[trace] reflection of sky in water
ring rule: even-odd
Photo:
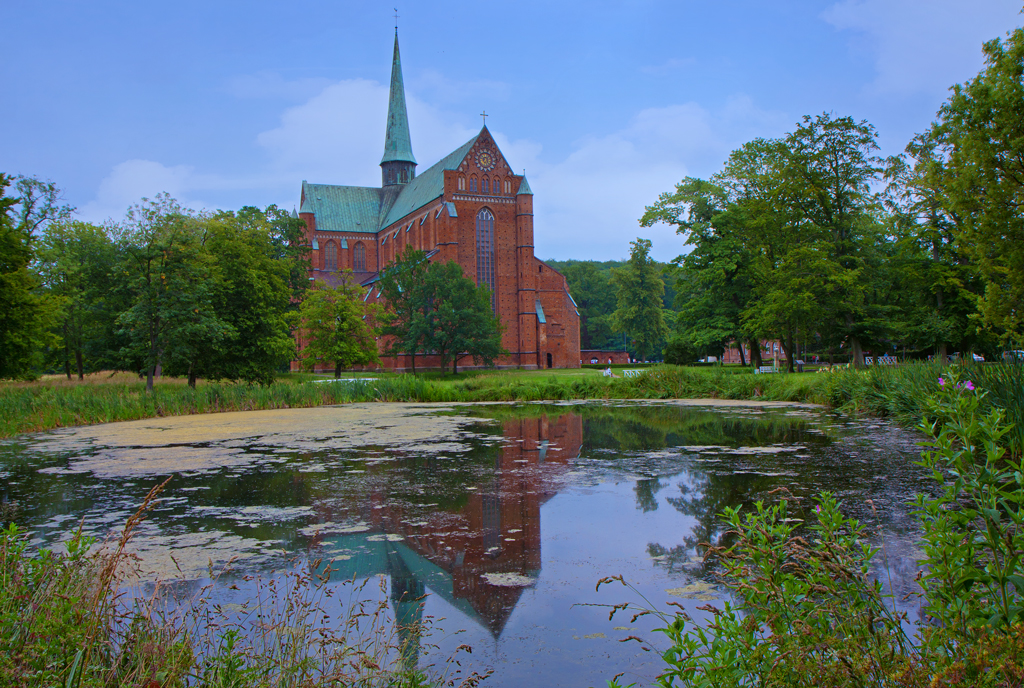
[[[121,525],[159,477],[176,474],[132,546],[149,578],[186,578],[185,586],[200,585],[210,570],[234,561],[218,592],[224,602],[243,603],[247,589],[242,574],[283,571],[301,555],[333,560],[333,580],[383,574],[398,618],[434,617],[430,662],[465,642],[473,646],[473,668],[496,667],[488,685],[532,684],[540,671],[551,685],[601,685],[621,670],[629,680],[648,682],[660,670],[657,655],[616,640],[635,633],[662,645],[649,616],[630,625],[628,614],[609,622],[607,609],[585,605],[638,600],[622,588],[593,589],[599,577],[621,574],[652,602],[678,601],[690,610],[721,595],[697,554],[698,542],[721,542],[725,532],[717,515],[727,506],[749,506],[781,486],[806,500],[822,489],[837,493],[848,512],[879,529],[898,592],[910,592],[915,571],[914,522],[904,501],[926,485],[912,461],[917,455],[914,435],[885,425],[847,419],[805,407],[693,407],[674,403],[611,403],[474,406],[376,404],[156,419],[42,433],[0,443],[1,498],[19,503],[19,521],[30,528],[38,544],[52,544],[66,537],[83,518],[86,532],[102,536]],[[408,601],[429,592],[422,612]]]

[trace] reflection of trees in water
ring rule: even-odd
[[[638,480],[634,488],[634,492],[636,496],[637,508],[646,513],[653,511],[658,509],[658,502],[655,494],[661,489],[667,485],[658,478],[651,478]]]
[[[644,406],[640,407],[586,409],[582,411],[584,423],[584,449],[614,449],[627,452],[646,451],[678,446],[758,446],[780,443],[792,443],[822,445],[831,441],[819,428],[811,426],[805,418],[789,416],[776,411],[734,413],[679,406]]]

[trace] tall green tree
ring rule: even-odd
[[[204,219],[186,210],[166,194],[161,194],[151,201],[147,199],[132,208],[122,229],[122,240],[126,247],[123,275],[132,303],[118,318],[127,343],[122,353],[123,358],[145,372],[147,392],[152,392],[154,379],[165,367],[177,373],[187,373],[193,383],[195,379],[191,369],[204,355],[231,335],[230,326],[218,317],[213,304],[215,287],[214,275],[215,265],[204,245],[207,235]]]
[[[972,314],[977,312],[977,299],[984,291],[977,268],[958,242],[963,230],[961,217],[944,199],[943,180],[948,173],[933,137],[919,135],[908,145],[905,154],[888,159],[886,171],[886,200],[895,247],[890,260],[891,281],[896,285],[893,296],[898,306],[898,321],[893,328],[895,343],[913,350],[932,350],[939,360],[946,360],[949,344],[960,350],[974,349],[978,343],[977,323],[972,322]]]
[[[426,330],[428,334],[424,344],[425,348],[440,356],[443,370],[451,363],[453,373],[457,373],[459,360],[469,355],[477,365],[491,366],[497,358],[507,353],[501,345],[502,323],[492,310],[490,290],[485,286],[479,286],[463,274],[461,266],[453,261],[444,263],[436,262],[428,265],[424,275],[422,296],[426,305]]]
[[[0,379],[32,376],[42,349],[49,339],[49,329],[52,306],[39,291],[39,280],[29,267],[33,257],[31,214],[25,212],[25,199],[6,195],[11,182],[10,177],[0,173]]]
[[[56,332],[60,340],[53,357],[71,380],[73,368],[79,379],[83,379],[85,371],[94,369],[104,361],[103,344],[109,340],[117,315],[117,301],[113,297],[114,287],[112,282],[118,261],[117,249],[104,228],[86,222],[66,220],[49,224],[42,230],[37,247],[37,261],[44,288],[56,305]]]
[[[615,293],[610,281],[611,273],[607,270],[600,270],[597,264],[591,261],[571,262],[561,269],[580,314],[580,331],[581,349],[599,350],[612,348],[621,345],[621,341],[616,342],[610,322],[611,316],[616,304]]]
[[[210,301],[223,334],[215,346],[209,346],[189,365],[190,383],[197,374],[216,379],[221,378],[264,384],[271,382],[277,370],[293,356],[295,350],[289,322],[289,312],[293,310],[295,299],[300,298],[309,284],[304,270],[300,281],[297,276],[304,257],[282,234],[282,225],[286,229],[291,220],[272,206],[265,211],[246,206],[236,213],[225,211],[203,220],[206,235],[203,248],[212,263]]]
[[[651,241],[639,238],[631,244],[630,258],[625,267],[613,271],[612,282],[617,290],[617,307],[612,316],[612,325],[617,331],[624,332],[631,338],[639,356],[646,362],[647,358],[667,336],[669,331],[665,323],[663,306],[664,284],[657,266],[650,256]]]
[[[400,257],[381,272],[376,286],[383,300],[384,311],[381,315],[381,334],[385,339],[384,355],[390,356],[409,355],[411,359],[412,373],[416,374],[416,356],[425,350],[431,339],[430,313],[432,305],[426,277],[429,265],[425,252],[414,249],[407,245]]]
[[[373,323],[377,308],[362,299],[357,286],[344,279],[336,286],[330,286],[319,282],[307,291],[299,309],[300,336],[305,345],[300,352],[303,368],[313,370],[317,364],[330,363],[334,364],[334,377],[339,378],[342,370],[357,365],[371,365],[379,362],[375,329]]]
[[[952,94],[938,113],[938,121],[927,135],[936,147],[936,155],[943,163],[937,173],[943,208],[958,219],[959,245],[978,267],[984,281],[984,293],[976,300],[983,323],[998,332],[1004,340],[1021,340],[1024,336],[1024,211],[1024,104],[1024,29],[1018,27],[1004,40],[996,39],[983,44],[986,66],[976,77],[952,88]]]
[[[882,161],[877,155],[877,131],[867,122],[825,113],[815,117],[805,116],[794,132],[785,137],[785,163],[780,171],[779,190],[802,231],[817,235],[823,243],[824,259],[831,264],[825,271],[827,298],[827,319],[818,330],[833,342],[845,341],[855,365],[863,365],[862,343],[866,340],[877,341],[884,337],[884,305],[871,299],[871,286],[879,256],[872,250],[884,241],[880,219],[881,205],[873,186],[882,180]]]
[[[676,232],[684,237],[684,245],[692,247],[690,252],[679,256],[672,263],[677,266],[675,287],[676,333],[672,344],[673,360],[690,361],[701,356],[719,354],[731,341],[742,341],[749,336],[743,328],[741,313],[752,295],[752,260],[742,229],[726,211],[729,206],[729,195],[726,189],[716,183],[694,178],[686,178],[671,192],[662,194],[654,205],[647,207],[639,223],[646,227],[662,222],[676,226]],[[759,355],[761,348],[754,343],[751,347],[752,355]]]

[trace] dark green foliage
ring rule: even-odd
[[[463,275],[461,267],[456,262],[434,263],[427,261],[425,253],[407,247],[401,257],[382,272],[378,285],[385,307],[383,334],[390,337],[386,350],[388,355],[411,354],[415,373],[415,356],[422,352],[434,353],[441,358],[443,370],[451,363],[453,373],[457,373],[458,360],[470,355],[475,362],[489,366],[505,352],[501,345],[502,324],[492,311],[490,291],[485,287],[479,287]]]
[[[962,249],[976,264],[984,281],[984,291],[979,298],[979,311],[986,324],[1004,335],[1004,339],[1018,340],[1024,336],[1024,217],[1021,211],[1024,193],[1024,29],[1016,28],[1004,41],[994,39],[983,46],[987,66],[974,78],[961,85],[954,86],[950,97],[938,113],[938,121],[928,134],[927,142],[935,147],[936,163],[932,175],[943,209],[956,219]]]
[[[416,356],[428,349],[431,332],[429,314],[432,306],[426,280],[428,265],[425,253],[408,246],[400,257],[381,272],[376,285],[384,302],[384,311],[381,316],[381,335],[386,338],[385,355],[396,356],[404,353],[410,355],[412,363],[412,373],[416,372]]]
[[[38,215],[33,202],[36,198],[30,195],[14,198],[6,194],[12,179],[0,173],[0,379],[32,377],[37,369],[43,348],[50,340],[48,330],[52,316],[52,306],[39,291],[40,284],[36,275],[29,270],[33,258],[32,231],[46,217]],[[26,190],[24,180],[19,180],[19,190]]]
[[[441,358],[443,368],[451,361],[453,373],[457,373],[458,361],[465,356],[471,356],[475,363],[491,366],[497,358],[506,352],[501,345],[502,324],[499,318],[492,312],[490,291],[485,287],[478,287],[468,278],[463,275],[461,267],[453,261],[445,263],[429,263],[424,276],[424,294],[429,305],[426,316],[428,336],[427,347]]]
[[[632,341],[632,346],[642,361],[646,362],[649,356],[662,348],[668,329],[665,323],[663,302],[664,284],[658,266],[650,257],[651,241],[639,238],[631,244],[630,259],[624,267],[613,270],[611,281],[616,290],[617,302],[616,310],[612,313],[610,322],[614,330],[628,335]]]
[[[207,233],[204,249],[213,257],[214,265],[211,304],[224,333],[189,367],[192,380],[197,375],[212,379],[225,379],[264,384],[271,382],[277,368],[294,356],[294,342],[291,336],[288,314],[293,308],[293,299],[301,297],[307,287],[305,255],[290,243],[295,237],[289,238],[291,218],[271,206],[265,212],[251,207],[242,208],[238,213],[222,212],[206,221]]]
[[[864,413],[882,417],[890,417],[905,425],[915,425],[924,414],[929,413],[924,401],[933,393],[935,384],[945,368],[940,363],[921,363],[893,366],[872,366],[861,372],[844,369],[821,374],[825,383],[820,389],[823,401],[832,407],[854,413]],[[1007,445],[1016,455],[1024,451],[1024,366],[1020,363],[1001,362],[988,364],[965,363],[960,367],[962,379],[971,381],[976,388],[987,393],[980,400],[980,410],[986,414],[994,408],[1003,409],[1006,420],[1013,425],[1006,439]],[[936,420],[935,416],[929,415],[929,420]]]
[[[572,261],[559,268],[566,278],[571,293],[579,309],[580,317],[580,347],[585,350],[599,350],[618,349],[622,347],[622,338],[613,332],[610,322],[611,315],[615,308],[615,293],[611,286],[611,268],[603,269],[603,265],[590,261]]]
[[[358,287],[347,281],[343,281],[334,288],[320,282],[307,291],[299,311],[300,335],[305,345],[300,353],[304,369],[311,370],[318,364],[333,364],[335,378],[340,377],[341,370],[356,366],[365,366],[378,362],[376,337],[376,331],[373,325],[376,309],[363,301]]]

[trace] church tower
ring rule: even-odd
[[[390,90],[384,157],[381,162],[383,187],[406,184],[415,177],[416,160],[412,152],[405,98],[397,31],[396,27]]]

